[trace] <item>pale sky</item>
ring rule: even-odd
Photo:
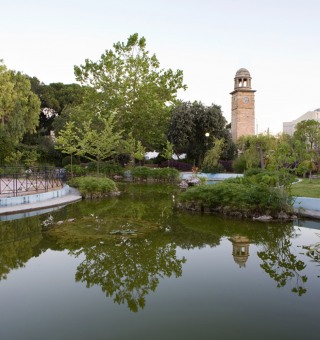
[[[231,121],[231,95],[236,71],[243,67],[248,69],[252,78],[252,88],[256,90],[256,123],[259,132],[268,129],[273,133],[282,132],[282,122],[293,120],[310,110],[320,109],[320,0],[136,0],[0,0],[0,57],[8,68],[36,77],[46,84],[54,82],[74,83],[73,66],[83,64],[86,57],[96,62],[105,50],[111,49],[114,42],[126,42],[130,35],[136,32],[147,39],[147,49],[158,57],[161,68],[182,69],[188,90],[179,94],[179,98],[188,101],[198,100],[206,105],[219,104],[227,121]]]

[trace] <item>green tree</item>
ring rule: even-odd
[[[116,126],[118,130],[124,130],[124,134],[128,135],[131,131],[134,138],[139,141],[149,150],[157,149],[165,140],[165,136],[170,110],[169,106],[176,101],[176,97],[178,90],[187,88],[183,83],[183,73],[180,69],[175,72],[170,69],[166,70],[160,69],[160,63],[155,55],[150,55],[146,48],[146,41],[144,37],[140,38],[136,32],[128,38],[127,43],[116,42],[111,49],[106,51],[97,62],[86,60],[84,65],[74,67],[76,80],[89,87],[83,103],[88,110],[106,118],[112,113],[116,113]]]
[[[75,128],[74,123],[75,122],[68,122],[66,125],[65,129],[61,130],[55,142],[55,148],[70,156],[71,160],[71,175],[73,178],[73,156],[82,154],[83,150],[81,148],[80,144],[79,131]]]
[[[173,144],[169,143],[171,142],[167,140],[166,143],[166,145],[164,149],[162,154],[160,155],[162,156],[166,159],[168,160],[168,168],[169,166],[169,160],[173,158],[172,157],[174,153],[173,148]]]
[[[170,142],[174,144],[174,152],[178,155],[183,153],[187,153],[188,158],[193,159],[196,166],[201,166],[205,154],[212,146],[213,140],[208,140],[206,134],[219,139],[223,138],[225,143],[224,148],[226,151],[225,157],[234,146],[231,140],[230,132],[225,127],[226,125],[226,121],[222,114],[220,106],[213,104],[210,106],[205,106],[200,102],[196,101],[192,103],[188,102],[181,103],[172,110],[171,118],[167,134]]]
[[[19,72],[8,70],[4,64],[0,61],[0,143],[1,157],[2,159],[8,154],[13,151],[14,147],[19,143],[27,132],[31,133],[35,131],[39,121],[39,116],[40,102],[38,98],[31,90],[30,82],[25,75]]]
[[[258,134],[260,135],[246,136],[242,136],[238,139],[237,143],[237,147],[240,151],[241,155],[245,160],[246,164],[246,169],[248,169],[259,166],[263,169],[265,168],[267,155],[270,157],[270,153],[269,151],[274,149],[275,137],[268,135]]]
[[[305,143],[307,149],[310,150],[314,149],[315,150],[320,150],[320,122],[319,122],[315,120],[306,120],[300,122],[296,125],[296,129],[294,133],[294,138],[295,138]]]
[[[296,129],[293,136],[297,150],[296,154],[299,155],[298,163],[297,172],[304,175],[309,171],[309,179],[312,175],[312,172],[317,169],[316,165],[320,160],[320,122],[313,120],[305,120],[297,124]]]
[[[224,145],[224,140],[223,138],[221,139],[214,139],[212,148],[207,151],[204,158],[203,164],[202,164],[204,168],[210,169],[211,168],[216,167],[223,151]]]
[[[41,106],[39,114],[40,120],[38,132],[42,134],[49,135],[51,130],[53,130],[53,124],[60,116],[65,109],[69,107],[73,107],[81,104],[82,103],[85,90],[86,89],[78,84],[74,84],[52,83],[48,85],[41,82],[38,78],[34,77],[29,77],[31,84],[31,88],[34,93],[38,95],[38,96],[41,101]]]
[[[136,159],[140,160],[138,161],[141,162],[144,158],[146,153],[146,149],[145,148],[142,144],[141,141],[139,141],[136,143],[136,147],[135,150],[133,154],[133,158]]]
[[[112,115],[107,118],[99,118],[96,120],[92,120],[83,123],[83,130],[78,129],[79,133],[81,136],[78,143],[78,147],[79,147],[83,156],[88,159],[96,162],[97,166],[97,172],[99,173],[101,161],[121,153],[120,147],[122,143],[122,135],[123,131],[115,131],[114,120],[114,115]]]

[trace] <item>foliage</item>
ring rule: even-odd
[[[119,164],[112,162],[102,162],[100,165],[100,173],[109,177],[112,177],[116,175],[123,175],[124,171],[124,168]],[[91,162],[86,165],[86,168],[89,173],[95,173],[97,170],[97,166],[96,162]]]
[[[92,120],[83,123],[83,129],[81,132],[78,128],[79,133],[82,133],[81,139],[79,140],[78,145],[81,151],[81,155],[86,158],[92,161],[96,161],[97,165],[97,172],[99,173],[100,169],[99,168],[101,161],[108,159],[112,156],[120,153],[120,147],[122,139],[122,131],[115,131],[114,120],[114,115],[112,115],[107,118],[100,118],[96,121]]]
[[[296,129],[294,133],[294,139],[299,146],[300,146],[299,151],[300,161],[297,169],[297,173],[305,175],[308,171],[310,179],[313,171],[317,170],[317,165],[320,160],[320,122],[313,120],[305,120],[297,124]]]
[[[73,175],[78,176],[82,176],[86,175],[86,169],[82,166],[75,164],[74,163],[71,167],[71,164],[69,164],[65,166],[66,171],[71,174],[71,177],[73,177]]]
[[[318,150],[320,150],[320,122],[319,122],[315,120],[306,120],[299,122],[296,126],[294,136],[295,138],[300,140],[305,143],[308,149],[309,150],[313,149]]]
[[[156,168],[152,169],[147,167],[136,167],[131,171],[134,179],[135,180],[146,180],[159,181],[172,182],[176,181],[179,177],[179,171],[173,168]]]
[[[246,164],[246,169],[249,169],[258,165],[263,169],[265,168],[266,152],[274,148],[275,137],[269,135],[259,134],[260,135],[246,136],[242,136],[238,139],[237,143],[237,147],[241,153],[241,157],[245,158]]]
[[[220,172],[226,172],[230,173],[234,172],[233,163],[233,161],[231,160],[221,160],[220,159],[219,164],[223,166],[224,169],[225,170]]]
[[[243,173],[247,168],[247,163],[245,157],[241,155],[233,161],[232,166],[232,167],[236,173]],[[257,163],[256,167],[258,165]]]
[[[57,134],[60,129],[54,128],[55,121],[60,119],[61,114],[63,113],[65,109],[79,105],[82,103],[85,88],[78,84],[74,84],[52,83],[48,85],[42,83],[37,77],[28,77],[31,84],[31,90],[38,96],[41,101],[38,132],[45,135],[49,135],[50,131],[54,129]],[[67,121],[65,121],[63,125],[64,126]]]
[[[207,169],[211,169],[215,167],[218,167],[218,162],[223,151],[224,143],[224,139],[215,139],[214,138],[212,147],[206,153],[203,162],[203,167]]]
[[[81,147],[80,142],[80,138],[78,133],[75,128],[74,123],[75,122],[69,122],[66,124],[66,128],[60,131],[58,136],[56,140],[55,148],[62,151],[62,152],[67,154],[70,156],[71,172],[71,176],[73,176],[73,168],[72,170],[73,162],[73,156],[82,154],[83,150]]]
[[[191,171],[192,169],[192,164],[179,161],[174,160],[171,160],[163,162],[160,165],[160,167],[171,167],[176,169],[180,171]]]
[[[36,150],[32,150],[28,151],[24,150],[22,152],[18,150],[14,152],[9,156],[5,157],[5,160],[4,160],[7,165],[20,165],[22,164],[28,167],[34,166],[36,165],[40,155],[38,154]]]
[[[163,156],[161,157],[163,157],[169,161],[172,157],[174,153],[173,148],[173,144],[169,143],[171,142],[167,140],[166,143],[165,147],[161,155]]]
[[[204,208],[217,209],[217,211],[226,209],[230,212],[237,211],[249,216],[257,214],[270,214],[275,216],[281,211],[291,212],[291,200],[288,196],[285,191],[273,187],[269,184],[247,181],[241,178],[226,180],[214,185],[208,185],[189,188],[187,191],[182,193],[179,198],[182,203],[193,203]]]
[[[210,165],[203,166],[202,171],[204,173],[224,173],[226,170],[224,166],[220,162],[215,165],[208,166]]]
[[[118,191],[117,187],[114,181],[108,178],[96,177],[89,176],[85,177],[76,177],[69,181],[70,186],[76,187],[84,198],[97,198],[109,195],[114,193]]]
[[[135,33],[128,38],[127,43],[118,42],[113,45],[113,49],[107,50],[102,54],[101,59],[96,62],[86,59],[84,65],[74,67],[76,80],[89,87],[84,100],[84,104],[89,110],[103,117],[107,117],[112,113],[116,113],[116,126],[118,130],[124,130],[125,136],[132,132],[132,137],[139,141],[149,150],[154,150],[164,142],[169,114],[169,105],[176,101],[176,97],[178,90],[187,88],[183,83],[183,73],[180,69],[175,72],[170,69],[166,70],[160,69],[160,64],[155,55],[150,55],[146,48],[146,39]]]
[[[224,149],[225,151],[222,156],[225,159],[234,157],[235,148],[231,138],[230,131],[225,128],[226,121],[222,114],[220,106],[213,104],[210,106],[205,106],[200,102],[183,102],[173,108],[168,131],[168,138],[174,146],[174,151],[178,156],[186,152],[188,158],[192,159],[197,166],[201,166],[206,151],[210,149],[213,141],[206,136],[207,133],[212,137],[219,139],[224,138]]]
[[[134,153],[133,152],[133,156],[134,158],[139,160],[140,161],[144,159],[146,152],[145,146],[144,148],[141,142],[142,141],[138,141],[136,145],[136,149]]]
[[[34,132],[38,124],[38,115],[40,107],[40,102],[38,98],[31,90],[30,82],[25,75],[19,72],[8,70],[4,64],[0,61],[0,158],[4,159],[22,139],[27,132]]]

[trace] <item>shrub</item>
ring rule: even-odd
[[[62,161],[62,166],[65,167],[67,165],[71,164],[71,156],[67,156],[63,158]],[[72,159],[72,164],[79,164],[78,158],[73,156]]]
[[[136,180],[145,180],[162,181],[171,182],[176,181],[179,177],[179,172],[177,169],[171,168],[154,168],[154,169],[146,167],[136,167],[132,169],[132,175],[135,181]]]
[[[263,183],[248,183],[245,179],[241,178],[237,179],[227,180],[214,185],[207,185],[190,188],[179,196],[179,200],[183,203],[189,203],[191,202],[203,208],[208,208],[214,210],[219,210],[228,209],[228,211],[235,211],[243,213],[246,215],[254,216],[256,214],[270,214],[275,216],[281,211],[291,212],[291,199],[283,189],[273,187]]]
[[[229,160],[220,160],[219,163],[220,164],[224,167],[225,171],[229,173],[232,172],[234,172],[233,165],[233,161]]]
[[[72,169],[73,175],[78,176],[82,176],[86,174],[86,169],[83,167],[79,165],[76,164],[72,166]],[[68,173],[71,173],[71,165],[66,165],[65,168]]]
[[[160,167],[165,168],[163,167],[168,167],[168,163],[169,165],[169,167],[174,168],[180,171],[191,171],[192,169],[192,164],[178,161],[174,160],[169,160],[171,161],[165,161],[160,164]]]
[[[116,186],[115,182],[108,178],[97,177],[89,176],[84,177],[80,177],[74,178],[69,181],[70,186],[76,187],[84,198],[94,198],[106,196],[118,192],[117,186]]]
[[[246,170],[247,166],[246,161],[244,157],[240,157],[236,159],[233,162],[232,166],[235,172],[238,173],[242,173]]]
[[[224,173],[225,171],[225,169],[223,165],[219,163],[217,165],[208,167],[208,166],[203,168],[202,171],[202,172],[207,173]]]
[[[120,164],[112,162],[104,162],[100,164],[100,173],[105,175],[109,177],[112,177],[116,175],[123,175],[124,171],[124,169]],[[97,171],[97,166],[96,162],[91,162],[86,165],[86,167],[88,172],[91,173],[96,173]]]

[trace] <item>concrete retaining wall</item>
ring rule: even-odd
[[[300,197],[294,197],[294,202],[293,207],[296,209],[303,208],[301,209],[309,210],[320,211],[320,199],[318,198]]]
[[[63,185],[65,186],[61,189],[38,194],[22,196],[6,198],[0,198],[0,207],[12,206],[26,204],[38,202],[60,197],[68,194],[71,188],[67,185]]]

